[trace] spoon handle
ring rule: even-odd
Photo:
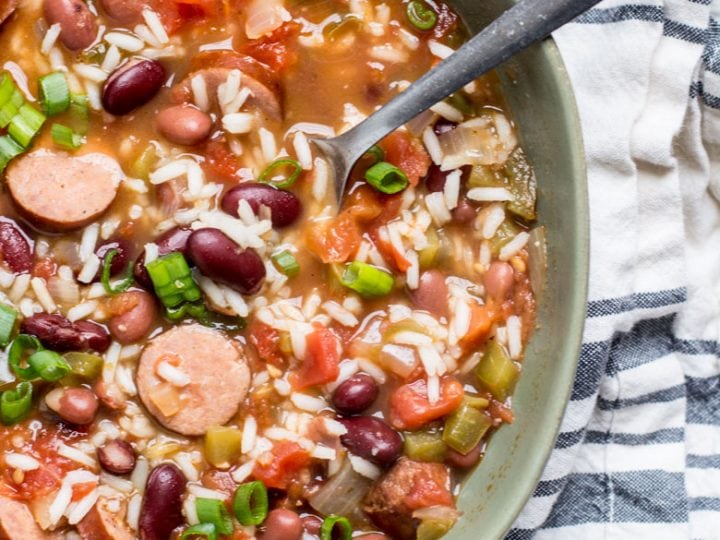
[[[352,163],[377,141],[464,86],[482,74],[492,69],[531,44],[548,36],[552,32],[599,2],[599,0],[520,0],[482,31],[367,119],[336,139],[347,151],[351,151],[356,155],[346,156],[347,162]]]

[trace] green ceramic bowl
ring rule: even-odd
[[[493,436],[484,460],[465,482],[459,500],[462,517],[445,538],[469,540],[501,538],[510,527],[535,488],[555,440],[572,387],[578,358],[586,306],[589,238],[586,171],[580,125],[572,89],[559,52],[552,40],[547,40],[517,56],[499,69],[513,117],[519,127],[521,140],[536,171],[539,188],[539,221],[547,230],[548,256],[547,283],[539,305],[538,328],[528,348],[522,374],[513,399],[516,421]],[[457,0],[452,2],[473,35],[511,4],[506,0]]]

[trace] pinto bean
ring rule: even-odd
[[[95,39],[97,35],[97,26],[95,18],[83,0],[44,0],[44,16],[49,26],[59,22],[61,29],[59,39],[70,50],[79,50],[87,48]]]
[[[57,351],[81,351],[90,349],[101,353],[106,351],[110,344],[110,336],[105,328],[95,323],[88,321],[80,321],[73,323],[61,315],[39,313],[23,320],[21,327],[22,332],[36,336],[44,346]]]
[[[303,522],[296,512],[282,508],[278,508],[269,513],[265,522],[265,531],[260,537],[261,540],[299,540],[303,534]]]
[[[157,316],[157,311],[154,299],[148,292],[138,290],[123,293],[113,300],[121,305],[128,306],[127,310],[111,318],[108,324],[109,329],[113,337],[122,344],[130,344],[138,341],[147,335],[150,331]]]
[[[238,206],[241,200],[247,201],[255,214],[259,214],[261,206],[269,207],[273,226],[279,228],[289,226],[297,220],[302,210],[302,204],[297,196],[288,191],[275,188],[267,184],[255,182],[246,182],[229,190],[223,197],[221,202],[222,210],[238,218]]]
[[[181,470],[174,464],[165,463],[154,468],[148,477],[139,519],[139,529],[140,537],[144,540],[166,540],[170,537],[173,530],[185,522],[181,509],[183,496],[187,481]]]
[[[208,137],[212,128],[212,120],[210,116],[204,112],[190,105],[180,105],[167,108],[158,113],[155,119],[158,130],[167,140],[175,144],[191,146],[198,144]]]
[[[242,249],[219,229],[211,228],[205,228],[194,231],[188,239],[187,248],[187,253],[189,257],[203,274],[214,280],[228,285],[243,294],[252,294],[258,291],[266,274],[264,263],[258,254],[252,249]]]
[[[514,282],[514,270],[511,265],[505,262],[495,261],[490,266],[483,279],[486,291],[489,297],[501,302],[507,298],[513,288]]]
[[[72,424],[83,425],[87,425],[93,421],[97,412],[99,405],[96,395],[90,390],[84,387],[63,387],[54,389],[45,396],[45,401],[48,407],[55,412],[64,420]]]
[[[113,474],[122,475],[129,474],[134,469],[136,462],[136,455],[134,449],[127,441],[120,439],[113,439],[97,450],[98,459],[103,469]]]
[[[110,75],[103,88],[102,97],[102,103],[105,110],[113,115],[122,115],[126,114],[150,101],[158,92],[165,81],[166,73],[164,67],[158,61],[144,59],[124,65]]]
[[[385,422],[378,418],[370,416],[362,416],[342,419],[340,421],[347,428],[347,433],[341,436],[341,443],[353,453],[376,464],[383,466],[389,466],[401,455],[403,442],[401,436]]]
[[[447,317],[449,313],[448,302],[448,288],[446,283],[444,274],[438,270],[430,270],[423,273],[420,278],[419,288],[409,293],[414,304],[418,309],[425,310],[436,316],[440,316]]]
[[[21,231],[15,222],[7,218],[0,218],[0,256],[11,270],[16,273],[26,273],[31,271],[33,264],[33,250],[31,242]]]

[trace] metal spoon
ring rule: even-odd
[[[326,139],[310,139],[323,152],[333,172],[337,202],[341,203],[347,180],[353,166],[371,146],[416,116],[460,89],[481,75],[496,67],[516,53],[547,36],[552,32],[598,3],[601,0],[520,0],[482,31],[384,106],[355,127],[337,137]]]

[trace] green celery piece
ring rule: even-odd
[[[510,394],[516,382],[520,372],[519,368],[509,357],[502,346],[492,339],[488,344],[480,362],[474,371],[476,376],[481,384],[490,391],[497,400],[501,401],[505,401]]]
[[[489,241],[491,252],[493,256],[497,256],[504,245],[511,241],[517,234],[519,234],[522,230],[517,224],[510,219],[506,219],[498,228],[494,236]]]
[[[447,418],[443,434],[443,441],[452,449],[462,454],[466,454],[478,445],[492,424],[492,420],[481,411],[464,402],[460,407]]]
[[[424,462],[443,462],[447,452],[447,446],[443,440],[443,436],[442,431],[436,428],[432,428],[414,432],[404,433],[404,454],[412,460]]]
[[[537,187],[536,178],[533,170],[529,163],[525,154],[521,148],[517,148],[511,155],[505,165],[505,173],[509,181],[510,187],[510,191],[513,195],[513,200],[507,204],[507,209],[514,214],[527,221],[531,221],[536,219],[536,193]]]

